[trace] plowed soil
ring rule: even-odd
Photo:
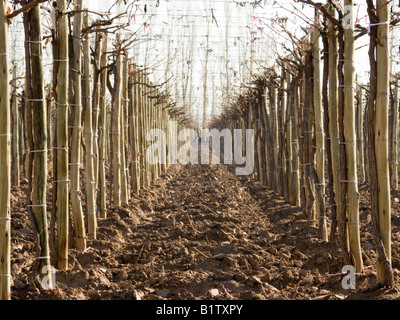
[[[24,193],[27,185],[13,189],[12,208],[12,274],[13,278],[12,299],[77,299],[81,300],[116,299],[148,300],[177,299],[308,299],[324,300],[365,299],[399,299],[398,289],[371,291],[375,284],[375,253],[370,232],[368,193],[366,186],[361,186],[361,228],[363,253],[366,267],[364,274],[357,275],[357,290],[345,290],[341,287],[343,260],[337,244],[321,242],[318,238],[318,230],[310,226],[303,212],[298,208],[290,206],[279,196],[248,177],[239,177],[234,174],[233,168],[222,165],[177,165],[172,167],[139,196],[135,196],[125,208],[109,207],[108,219],[99,221],[98,240],[88,242],[88,248],[83,254],[73,249],[73,238],[71,233],[70,267],[68,271],[56,271],[57,291],[40,291],[29,281],[34,257],[34,237],[24,204]],[[393,263],[396,283],[398,287],[400,272],[399,247],[400,234],[399,201],[394,193],[393,198]]]

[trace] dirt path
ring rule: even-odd
[[[84,254],[71,250],[70,259],[71,269],[66,272],[57,272],[58,293],[41,293],[26,282],[32,260],[30,239],[32,235],[25,223],[14,219],[13,252],[13,299],[247,299],[311,299],[382,298],[382,292],[359,296],[361,290],[373,282],[373,269],[357,277],[358,291],[346,291],[341,288],[341,257],[336,245],[320,243],[317,237],[317,230],[310,227],[301,211],[286,204],[282,199],[247,177],[240,178],[233,174],[233,169],[220,165],[191,165],[173,167],[150,188],[139,197],[133,199],[131,205],[124,209],[110,208],[109,218],[99,222],[98,239],[89,243],[90,247]],[[386,292],[387,298],[393,298],[396,292]],[[22,218],[22,210],[13,215]]]

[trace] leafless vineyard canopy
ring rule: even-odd
[[[58,283],[51,283],[53,266],[60,272],[71,269],[71,249],[84,254],[102,237],[100,228],[114,210],[132,210],[134,204],[174,167],[180,166],[174,162],[177,134],[188,127],[201,136],[203,129],[230,130],[233,140],[225,139],[220,148],[229,159],[238,147],[244,154],[248,144],[252,146],[254,170],[248,177],[282,198],[287,205],[301,210],[311,231],[315,229],[319,244],[331,243],[338,251],[343,265],[353,265],[358,275],[371,269],[376,276],[373,288],[395,288],[398,280],[398,265],[393,265],[392,240],[400,235],[391,218],[398,213],[391,203],[398,195],[399,83],[399,39],[400,5],[397,1],[377,0],[312,1],[232,0],[124,0],[55,0],[0,0],[0,300],[11,299],[16,278],[13,267],[14,242],[13,199],[17,193],[26,218],[31,220],[33,258],[27,283],[41,292],[58,292]],[[365,265],[360,185],[367,200],[375,263],[371,267]],[[165,146],[149,156],[148,150],[153,143],[148,137],[149,130],[156,128],[166,133]],[[204,187],[213,170],[197,177]],[[252,139],[247,139],[246,130],[253,130]],[[225,298],[236,298],[225,289]],[[188,221],[194,231],[193,221],[187,214]],[[196,250],[205,259],[209,255]],[[233,133],[240,128],[242,136]]]

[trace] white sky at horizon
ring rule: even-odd
[[[203,88],[207,26],[207,20],[211,18],[211,8],[218,24],[214,20],[210,26],[209,48],[213,50],[210,55],[208,69],[207,113],[210,118],[213,101],[216,114],[220,111],[217,107],[222,103],[222,88],[225,84],[226,28],[228,24],[228,55],[231,92],[239,92],[241,81],[248,85],[251,81],[248,69],[251,65],[250,43],[253,35],[254,40],[253,47],[254,73],[262,72],[263,67],[275,65],[276,53],[283,56],[287,54],[282,48],[282,43],[291,48],[286,35],[274,20],[288,18],[287,29],[299,38],[305,35],[302,28],[310,28],[304,20],[313,19],[314,11],[312,7],[289,0],[280,1],[268,0],[262,1],[261,6],[254,9],[252,5],[239,6],[232,0],[159,0],[159,6],[156,8],[157,0],[136,0],[134,5],[136,11],[134,23],[130,26],[130,32],[137,31],[137,39],[155,39],[135,47],[130,54],[137,56],[137,64],[144,65],[146,46],[149,46],[148,62],[152,66],[156,66],[150,79],[155,83],[161,83],[165,81],[167,49],[169,44],[174,61],[169,76],[175,76],[170,84],[170,91],[179,105],[184,103],[180,98],[182,89],[182,61],[188,61],[190,34],[193,26],[196,35],[195,48],[192,65],[194,71],[193,82],[188,84],[193,87],[193,97],[192,101],[194,112],[200,122],[202,121],[203,107]],[[24,30],[20,20],[15,20],[10,29],[10,50],[15,50],[17,59],[23,61]],[[355,67],[359,80],[367,81],[369,67],[368,54],[368,46],[356,51]],[[361,0],[355,0],[355,17],[362,26],[368,27],[369,20],[366,16],[366,2]],[[114,0],[102,0],[98,1],[84,0],[90,10],[107,12]],[[45,59],[46,74],[50,83],[51,79],[51,43],[45,48],[45,53],[49,58]],[[356,48],[364,46],[369,40],[368,36],[364,36],[356,42]],[[231,16],[229,23],[225,17],[225,8],[228,8]],[[112,13],[116,14],[123,9],[114,6]],[[398,48],[397,31],[393,47]],[[143,22],[149,23],[151,27],[143,28]],[[19,63],[22,74],[24,69],[23,63]],[[398,65],[400,61],[398,54],[395,59]],[[244,69],[243,78],[238,78]],[[44,25],[49,24],[44,17]],[[253,0],[245,0],[243,2],[253,2]],[[144,14],[144,5],[148,10]],[[156,65],[161,60],[162,64]]]

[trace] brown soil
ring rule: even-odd
[[[34,237],[24,204],[26,184],[13,190],[12,203],[12,298],[17,300],[34,299],[136,299],[148,300],[161,299],[313,299],[319,300],[368,299],[399,299],[398,289],[370,291],[375,283],[375,252],[372,245],[368,199],[368,191],[364,185],[360,189],[361,200],[362,244],[366,268],[365,273],[357,276],[357,290],[344,290],[341,285],[343,261],[337,244],[323,243],[318,239],[318,230],[310,226],[301,210],[288,204],[280,197],[248,177],[237,177],[233,172],[233,168],[220,165],[197,165],[172,167],[147,190],[142,191],[140,197],[134,197],[127,208],[109,208],[108,219],[99,221],[98,240],[89,242],[89,248],[83,253],[70,249],[70,268],[67,272],[56,271],[57,290],[53,292],[40,291],[29,282],[34,256]],[[397,287],[400,274],[400,207],[398,194],[393,193],[393,264]]]

